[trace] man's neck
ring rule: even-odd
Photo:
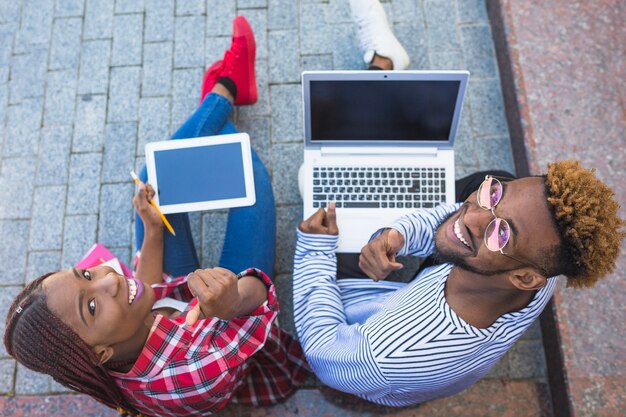
[[[527,306],[533,298],[535,291],[523,291],[511,285],[505,277],[497,275],[488,277],[470,272],[457,267],[453,267],[447,281],[445,291],[446,301],[458,316],[471,325],[480,328],[487,328],[497,320],[502,315],[510,312],[517,311]]]

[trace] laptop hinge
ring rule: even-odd
[[[383,147],[379,148],[373,147],[321,147],[320,151],[322,155],[400,155],[404,155],[436,156],[438,151],[437,147]]]

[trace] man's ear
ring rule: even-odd
[[[509,276],[509,279],[512,285],[521,290],[528,291],[536,290],[544,287],[547,283],[547,278],[542,274],[535,269],[529,267],[525,267],[512,271]]]
[[[111,346],[97,345],[99,346],[94,347],[93,349],[99,359],[99,364],[103,364],[109,361],[113,356],[115,352],[113,347]]]

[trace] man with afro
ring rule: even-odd
[[[549,164],[546,175],[512,179],[499,172],[475,174],[472,181],[459,180],[464,196],[456,196],[461,203],[417,210],[376,233],[362,250],[356,267],[352,266],[347,274],[342,257],[338,264],[335,252],[341,224],[337,225],[334,205],[322,209],[300,224],[294,267],[294,316],[299,338],[309,363],[321,381],[335,388],[383,405],[405,406],[455,394],[479,380],[498,361],[539,315],[552,295],[559,275],[565,275],[568,287],[592,287],[599,278],[613,272],[624,236],[624,222],[618,215],[619,206],[611,189],[577,161],[567,160]],[[420,270],[409,284],[384,280],[390,273],[403,267],[395,258],[400,255],[428,257],[437,260]]]

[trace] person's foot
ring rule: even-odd
[[[256,103],[258,97],[255,72],[255,54],[256,46],[253,31],[246,19],[242,16],[237,16],[233,22],[233,35],[230,49],[226,51],[222,60],[216,62],[209,67],[205,73],[202,86],[201,101],[211,91],[213,87],[221,77],[226,77],[231,79],[236,86],[236,90],[235,105],[247,105]]]
[[[358,26],[359,39],[364,58],[366,64],[370,65],[376,55],[392,60],[394,70],[403,70],[407,68],[410,62],[409,57],[405,50],[392,32],[383,7],[378,0],[350,0],[350,5],[353,17]]]

